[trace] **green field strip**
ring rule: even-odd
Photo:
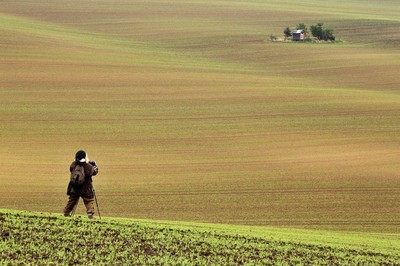
[[[26,262],[44,264],[60,262],[73,262],[78,259],[77,254],[84,255],[80,257],[80,262],[103,263],[139,263],[152,264],[167,263],[171,265],[205,263],[209,265],[232,264],[258,265],[273,264],[287,265],[298,264],[324,264],[347,265],[356,263],[365,264],[396,264],[398,260],[399,235],[391,234],[360,234],[275,228],[271,227],[243,227],[225,225],[110,218],[108,217],[92,221],[76,215],[73,219],[52,214],[16,211],[0,209],[1,259],[13,265],[22,261]]]
[[[193,229],[201,231],[214,231],[231,235],[246,235],[254,237],[267,238],[282,241],[296,243],[305,243],[317,245],[323,245],[337,247],[364,249],[372,251],[383,252],[387,254],[395,254],[400,248],[400,234],[384,233],[352,232],[344,232],[329,230],[295,229],[297,228],[266,227],[262,226],[248,226],[221,224],[200,223],[179,221],[171,221],[153,220],[137,219],[117,218],[107,217],[111,222],[115,221],[122,224],[128,224],[134,221],[149,226],[170,226],[177,229]]]

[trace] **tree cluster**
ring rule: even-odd
[[[316,25],[312,25],[310,28],[312,35],[320,40],[324,40],[325,41],[329,40],[333,41],[335,40],[335,36],[333,34],[333,30],[328,28],[323,28],[323,23],[319,23]]]
[[[328,40],[334,41],[335,40],[335,36],[333,34],[333,30],[328,28],[323,28],[324,24],[322,23],[318,23],[315,25],[310,26],[311,35],[319,40],[329,41]],[[297,31],[298,30],[303,30],[304,34],[307,35],[309,31],[308,27],[303,23],[301,23],[296,26]],[[286,38],[287,37],[288,38],[292,36],[292,31],[288,26],[283,32]]]

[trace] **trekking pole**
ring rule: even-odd
[[[99,215],[99,219],[101,220],[101,217],[99,208],[97,199],[94,187],[93,188],[93,192],[95,199],[96,204]]]
[[[71,218],[74,216],[76,210],[79,200],[79,198],[78,198],[73,208]]]

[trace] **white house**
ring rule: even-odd
[[[292,40],[295,41],[303,41],[304,39],[305,33],[304,35],[304,30],[299,30],[295,29],[297,30],[292,30],[291,32],[292,36]]]

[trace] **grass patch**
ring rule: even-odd
[[[0,210],[0,236],[2,241],[0,247],[1,260],[13,265],[21,263],[31,263],[45,265],[56,263],[103,264],[132,264],[155,265],[163,264],[174,265],[188,264],[195,265],[259,265],[328,264],[333,265],[376,264],[396,264],[400,262],[400,257],[391,250],[380,247],[379,238],[383,236],[367,236],[371,240],[379,240],[375,242],[368,242],[364,248],[357,245],[357,237],[353,241],[347,241],[344,246],[326,244],[332,236],[351,240],[346,234],[328,233],[316,241],[301,241],[308,234],[312,236],[318,233],[313,231],[299,233],[296,231],[268,228],[262,234],[256,235],[253,229],[226,226],[197,224],[180,225],[179,223],[157,222],[136,220],[105,218],[101,220],[91,221],[81,217],[76,217],[72,219],[50,214],[4,210]],[[389,236],[385,239],[391,243],[394,249],[399,246],[399,236]]]

